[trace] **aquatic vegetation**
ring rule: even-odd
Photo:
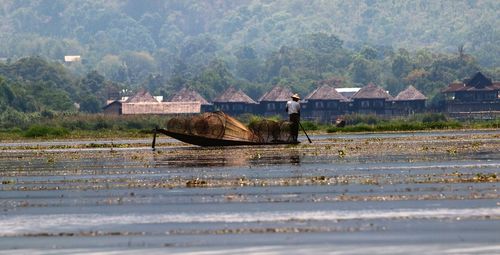
[[[2,183],[4,185],[11,185],[16,183],[16,181],[11,179],[7,180],[2,180],[1,184]]]
[[[4,199],[0,199],[3,229],[0,233],[0,237],[14,237],[20,240],[66,241],[66,237],[86,239],[93,243],[111,237],[124,243],[134,237],[143,238],[146,245],[158,245],[155,240],[168,238],[167,246],[179,246],[179,240],[186,240],[191,246],[193,235],[200,240],[216,240],[221,235],[241,240],[252,238],[269,239],[279,236],[295,239],[312,233],[316,236],[331,237],[331,233],[344,232],[365,234],[369,231],[390,231],[394,227],[430,224],[434,232],[436,224],[453,224],[466,222],[494,227],[500,216],[497,206],[500,163],[500,138],[490,133],[467,135],[438,133],[433,136],[411,135],[394,136],[383,134],[372,136],[326,136],[304,146],[241,146],[229,148],[205,148],[190,146],[177,142],[160,142],[155,152],[151,150],[149,141],[83,141],[10,145],[0,155],[0,191]],[[485,204],[491,207],[477,208],[477,204]],[[447,208],[448,203],[459,208]],[[131,248],[143,244],[130,244]]]
[[[338,153],[339,157],[343,158],[346,154],[346,153],[343,149],[339,149],[341,150],[338,150]]]
[[[474,176],[473,181],[478,182],[498,182],[499,180],[497,177],[496,173],[482,174],[484,173],[477,173],[475,177]]]
[[[206,187],[208,185],[206,180],[201,180],[198,178],[195,179],[193,179],[186,182],[186,187]]]

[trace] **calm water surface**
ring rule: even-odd
[[[306,254],[314,252],[324,254],[430,254],[500,254],[500,202],[496,177],[488,181],[473,181],[498,175],[500,171],[500,155],[497,151],[457,155],[393,155],[354,157],[340,157],[318,152],[306,151],[307,147],[265,147],[259,148],[239,147],[228,149],[181,146],[161,147],[154,153],[146,145],[120,149],[17,149],[12,147],[31,145],[27,143],[4,143],[0,158],[0,254],[62,254],[73,253],[128,254],[144,253],[151,254],[179,253],[204,254]],[[328,139],[340,136],[317,136],[312,139],[327,145]],[[388,134],[371,134],[372,138],[386,138]],[[367,136],[353,135],[345,139],[363,139]],[[412,133],[399,135],[423,136],[428,134]],[[439,132],[438,136],[453,136],[453,134]],[[74,140],[73,144],[86,143]]]

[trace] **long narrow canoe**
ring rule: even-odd
[[[160,128],[153,129],[154,135],[152,147],[153,149],[155,148],[156,134],[161,133],[186,143],[201,146],[230,146],[253,145],[268,145],[291,144],[299,144],[299,141],[295,142],[280,141],[266,142],[267,143],[260,142],[237,140],[222,139],[216,138],[211,138],[189,134],[178,133],[174,132],[164,129]]]

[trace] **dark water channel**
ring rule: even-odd
[[[114,150],[106,149],[84,150],[5,150],[0,152],[0,254],[66,254],[70,253],[137,254],[191,253],[196,254],[309,254],[314,252],[324,254],[500,254],[500,204],[497,177],[500,171],[500,152],[484,151],[463,155],[371,155],[355,157],[341,157],[301,147],[270,147],[254,148],[240,147],[229,149],[182,146],[161,147],[154,153],[145,146]],[[328,144],[330,136],[318,137],[321,144]],[[347,137],[354,140],[366,137]]]

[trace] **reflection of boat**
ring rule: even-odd
[[[233,147],[220,147],[216,151],[199,148],[184,149],[182,153],[174,153],[158,154],[154,155],[154,167],[159,168],[171,167],[180,168],[205,167],[228,167],[226,166],[238,167],[280,165],[300,165],[301,161],[300,152],[296,150],[291,150],[286,153],[267,153],[257,154],[249,153],[247,146]],[[274,150],[270,148],[264,150]]]
[[[248,145],[285,144],[299,144],[290,140],[289,122],[277,122],[265,120],[253,125],[250,129],[237,120],[220,111],[216,112],[205,113],[191,117],[178,117],[170,119],[167,123],[167,129],[159,128],[153,129],[154,137],[152,146],[155,147],[156,133],[161,133],[186,143],[202,146],[225,146]]]

